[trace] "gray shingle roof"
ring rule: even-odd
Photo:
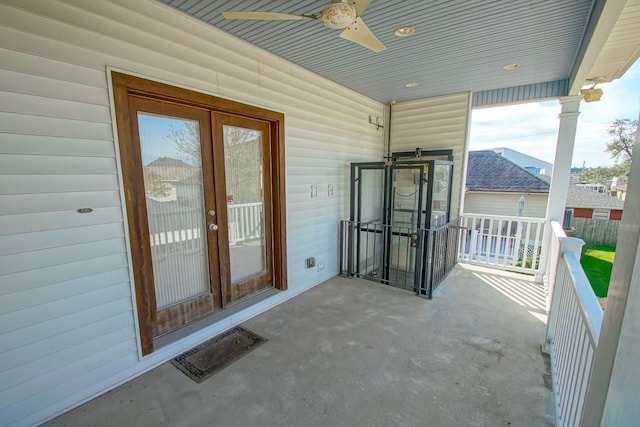
[[[538,193],[548,193],[550,187],[548,183],[534,175],[507,159],[492,151],[471,151],[469,155],[467,171],[467,180],[466,185],[469,191],[492,191]]]
[[[623,210],[624,205],[624,201],[618,199],[592,190],[574,185],[570,185],[567,197],[566,206],[570,208],[594,208],[617,209]]]

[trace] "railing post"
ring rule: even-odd
[[[472,228],[469,246],[469,259],[470,261],[474,260],[474,254],[477,248],[478,236],[478,231]],[[479,256],[478,254],[478,258],[479,260]]]
[[[424,276],[423,267],[425,259],[424,258],[424,252],[425,248],[424,241],[424,230],[419,228],[416,232],[416,247],[414,275],[414,286],[415,292],[417,296],[421,296],[423,288],[423,278]]]
[[[347,228],[347,274],[349,277],[353,276],[354,269],[353,264],[353,245],[354,223],[349,220]]]
[[[555,335],[557,320],[559,313],[560,298],[556,297],[562,293],[563,280],[558,280],[557,276],[559,271],[558,264],[563,254],[568,252],[575,254],[578,260],[581,258],[581,253],[584,241],[578,238],[566,237],[558,237],[559,249],[557,259],[549,261],[554,263],[556,268],[553,270],[556,277],[552,278],[555,282],[551,299],[551,306],[548,312],[545,339],[541,350],[546,354],[550,354],[550,347]]]

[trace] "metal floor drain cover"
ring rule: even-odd
[[[266,339],[248,330],[241,327],[236,327],[228,331],[203,343],[175,358],[170,362],[194,381],[198,383],[202,382],[222,369],[267,341]]]

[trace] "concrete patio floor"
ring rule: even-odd
[[[552,426],[552,399],[550,390],[545,387],[546,361],[540,350],[544,332],[544,303],[541,286],[522,275],[458,265],[436,292],[433,300],[421,299],[406,291],[358,279],[334,278],[291,300],[243,324],[269,341],[199,385],[167,363],[51,421],[49,425],[86,426],[381,426]]]

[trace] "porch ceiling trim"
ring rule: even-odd
[[[567,95],[568,85],[568,79],[512,87],[476,92],[473,95],[472,107],[475,108],[518,103],[543,100]]]

